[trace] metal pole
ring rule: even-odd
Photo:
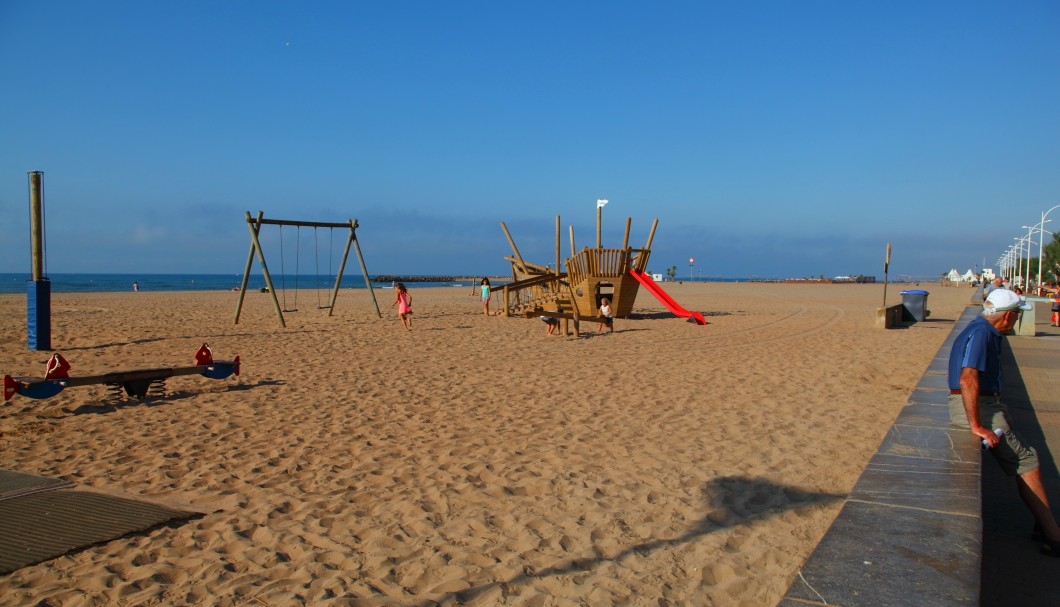
[[[596,248],[602,248],[602,205],[600,200],[597,201],[596,226]]]
[[[1041,219],[1039,239],[1039,248],[1038,265],[1037,282],[1039,290],[1041,289],[1042,261],[1043,251],[1045,214],[1043,211]]]
[[[1041,271],[1043,250],[1044,234],[1044,225],[1047,215],[1054,210],[1060,207],[1060,205],[1057,205],[1042,213],[1041,235],[1039,245],[1039,260],[1038,283],[1040,287],[1041,281]]]
[[[31,253],[31,264],[32,279],[35,283],[43,278],[43,207],[41,190],[42,172],[38,171],[29,171],[30,203]]]
[[[1023,287],[1024,292],[1029,296],[1030,292],[1030,246],[1035,244],[1034,240],[1030,240],[1031,233],[1035,231],[1035,226],[1027,226],[1027,283]]]

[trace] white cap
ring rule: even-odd
[[[1021,310],[1029,310],[1033,307],[1028,304],[1013,291],[1006,289],[996,289],[989,294],[983,304],[984,308],[997,312],[1020,309]]]

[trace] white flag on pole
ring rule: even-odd
[[[597,202],[597,208],[601,208],[605,206],[608,202],[608,200],[604,199],[598,199]]]

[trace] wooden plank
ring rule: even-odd
[[[350,227],[350,223],[323,222],[272,219],[247,219],[248,222],[255,222],[259,224],[297,226],[310,227],[346,228]],[[359,227],[358,223],[354,222],[353,228]]]
[[[575,315],[571,314],[547,311],[542,311],[528,312],[524,313],[527,318],[531,318],[543,316],[569,320],[577,320],[581,322],[605,322],[605,317],[589,316],[580,316],[576,318]]]

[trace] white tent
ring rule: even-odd
[[[962,279],[956,268],[952,268],[946,276],[946,279],[953,282],[960,282]]]
[[[963,274],[962,280],[970,283],[976,281],[977,279],[976,275],[973,273],[971,269],[968,269],[964,275]]]

